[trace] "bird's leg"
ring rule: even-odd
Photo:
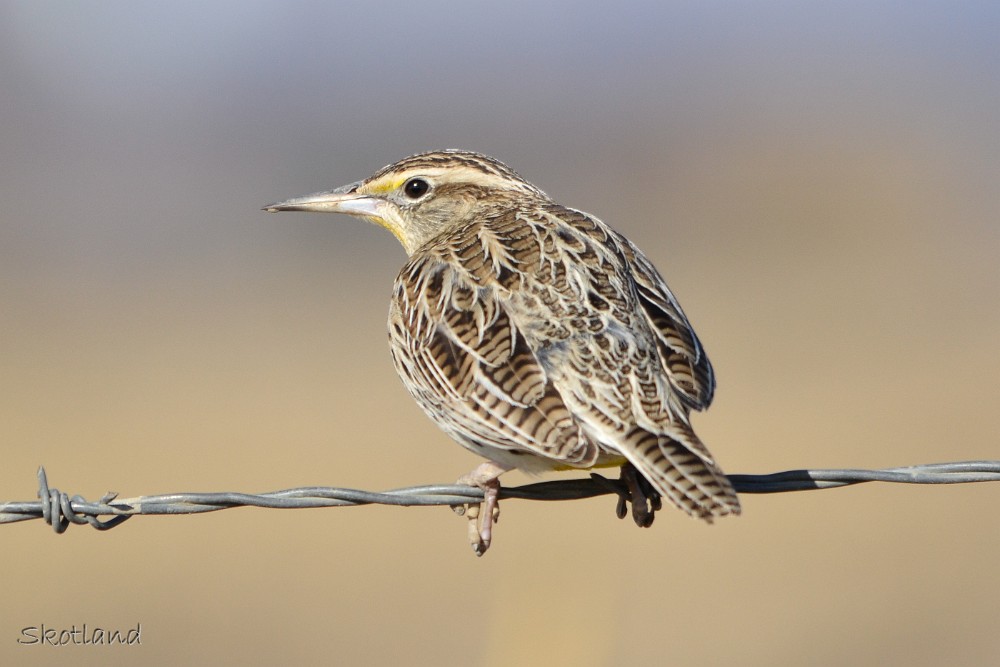
[[[653,523],[655,511],[662,508],[662,501],[659,494],[652,488],[647,480],[639,474],[636,468],[630,463],[625,463],[621,468],[620,480],[625,483],[630,497],[634,522],[641,527],[648,527]],[[622,516],[620,510],[618,516]]]
[[[491,461],[487,461],[481,464],[474,470],[460,478],[457,483],[462,485],[475,486],[482,489],[484,493],[484,499],[482,503],[477,505],[466,505],[464,513],[469,521],[469,539],[478,557],[482,556],[490,546],[492,535],[492,524],[498,520],[499,514],[498,496],[500,488],[499,475],[511,469]]]

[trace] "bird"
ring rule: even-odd
[[[618,517],[624,518],[630,501],[635,524],[649,527],[664,497],[693,517],[707,521],[742,511],[733,486],[690,424],[690,413],[709,407],[716,387],[712,364],[676,298],[650,260],[633,243],[597,217],[559,204],[499,160],[474,152],[451,149],[416,154],[386,166],[365,179],[335,189],[268,204],[262,210],[343,213],[387,228],[409,255],[393,286],[388,318],[389,349],[398,375],[419,406],[448,435],[486,461],[458,481],[484,490],[482,504],[468,507],[469,537],[477,556],[489,549],[498,512],[499,475],[515,468],[530,473],[620,466]]]

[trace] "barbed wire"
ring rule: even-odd
[[[195,514],[247,506],[280,509],[294,509],[378,504],[401,506],[458,506],[482,502],[483,494],[480,488],[460,485],[423,485],[378,492],[332,487],[304,487],[257,494],[224,492],[220,493],[178,493],[117,499],[117,493],[109,492],[93,503],[78,495],[71,496],[49,486],[44,467],[38,469],[38,501],[0,503],[0,524],[43,518],[59,534],[73,524],[88,524],[100,531],[110,529],[137,515],[164,515]],[[757,475],[731,474],[729,478],[738,494],[759,494],[832,488],[870,482],[921,484],[947,484],[1000,481],[1000,461],[966,461],[881,469],[804,469]],[[590,478],[549,481],[513,487],[501,487],[500,497],[542,501],[575,500],[625,492],[624,483],[591,473]]]

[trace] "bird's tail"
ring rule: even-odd
[[[681,427],[671,434],[658,434],[639,428],[632,429],[626,436],[627,446],[620,448],[626,457],[660,494],[691,515],[710,522],[714,517],[740,513],[741,509],[738,497],[728,478],[715,463],[702,443],[690,429]]]

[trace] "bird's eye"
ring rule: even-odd
[[[406,196],[412,199],[418,199],[428,192],[430,186],[428,182],[421,178],[412,178],[406,182],[403,189]]]

